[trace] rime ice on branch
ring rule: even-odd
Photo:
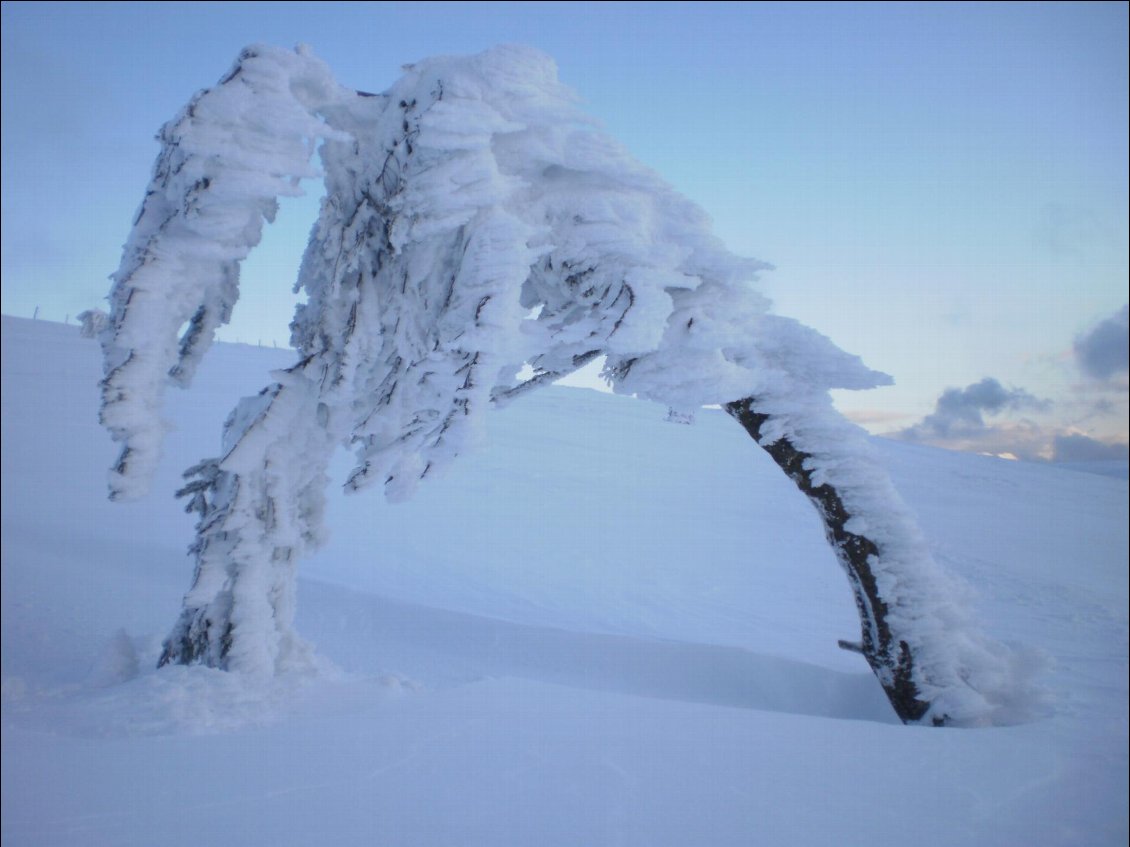
[[[104,355],[102,422],[123,448],[111,476],[111,496],[126,499],[144,495],[157,461],[164,428],[159,414],[165,383],[187,385],[219,326],[228,322],[238,294],[239,264],[259,241],[263,222],[274,220],[278,197],[299,194],[298,180],[319,174],[309,163],[317,139],[336,134],[315,115],[318,108],[343,96],[325,65],[310,57],[272,48],[247,48],[216,87],[199,93],[158,135],[163,146],[118,269],[112,278],[110,326],[101,333]]]
[[[326,194],[297,281],[308,297],[291,326],[300,360],[256,397],[243,399],[224,426],[223,454],[192,467],[183,493],[198,514],[195,579],[161,662],[195,663],[267,675],[305,660],[305,648],[292,632],[296,560],[320,539],[326,467],[338,444],[352,447],[357,463],[345,484],[352,491],[377,483],[391,499],[403,498],[473,444],[482,413],[604,356],[604,376],[618,392],[648,397],[681,411],[722,403],[814,500],[852,583],[863,627],[859,645],[904,721],[988,722],[1016,691],[1005,650],[976,632],[862,439],[830,406],[829,388],[868,388],[888,381],[807,327],[771,313],[753,284],[764,264],[732,256],[711,233],[705,214],[640,165],[580,113],[548,57],[529,49],[504,46],[476,56],[436,58],[417,63],[380,96],[345,90],[309,53],[254,46],[215,87],[202,92],[161,132],[162,151],[113,286],[111,323],[102,334],[105,356],[103,421],[124,449],[110,481],[113,496],[137,496],[154,467],[162,428],[158,416],[164,382],[184,385],[237,298],[239,263],[256,243],[279,195],[294,193],[320,139]]]

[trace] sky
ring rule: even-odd
[[[1036,459],[1125,458],[1127,437],[1128,135],[1128,6],[1124,4],[360,3],[2,3],[2,310],[7,314],[63,321],[103,302],[159,148],[153,136],[198,89],[215,83],[247,43],[309,44],[347,86],[375,92],[389,87],[405,63],[440,53],[474,53],[500,43],[531,44],[556,58],[561,78],[612,136],[713,216],[717,233],[734,252],[774,264],[759,283],[780,312],[808,323],[895,380],[894,387],[836,395],[840,409],[873,432],[954,448]],[[289,201],[243,269],[240,304],[221,339],[284,346],[295,299],[290,293],[321,189],[312,183],[305,198]]]

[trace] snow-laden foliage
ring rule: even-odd
[[[101,333],[105,330],[109,322],[109,317],[107,313],[99,309],[90,309],[80,313],[76,316],[80,324],[82,337],[94,339],[99,337]]]
[[[421,477],[459,452],[489,399],[502,400],[607,354],[606,375],[616,388],[689,408],[755,394],[766,362],[819,387],[869,387],[885,380],[808,329],[766,313],[769,304],[750,284],[764,264],[735,257],[710,233],[708,217],[585,120],[547,57],[533,50],[505,46],[471,58],[439,58],[416,64],[385,95],[371,96],[338,88],[317,59],[272,48],[250,47],[217,86],[201,93],[160,135],[165,146],[115,280],[111,331],[107,334],[104,421],[125,448],[112,487],[121,496],[141,493],[160,434],[157,411],[164,382],[186,383],[237,298],[238,267],[274,213],[277,195],[294,194],[297,178],[311,175],[312,140],[321,137],[327,194],[298,281],[309,297],[295,318],[293,341],[304,357],[300,368],[335,414],[331,429],[354,442],[359,462],[350,486],[382,481],[393,498],[407,496]],[[527,362],[535,369],[532,379],[518,384],[514,377]]]
[[[164,384],[187,385],[219,326],[228,322],[238,295],[239,263],[260,240],[263,222],[274,220],[278,197],[295,195],[299,179],[317,175],[310,162],[316,140],[334,134],[315,114],[316,106],[342,96],[325,65],[306,55],[268,48],[247,48],[216,87],[199,93],[158,135],[163,147],[113,280],[110,325],[103,333],[104,367],[102,421],[123,448],[111,478],[111,495],[128,499],[144,494],[158,457],[163,430],[160,412]]]
[[[137,496],[152,470],[162,429],[158,414],[164,382],[184,385],[236,300],[239,262],[256,243],[280,195],[294,192],[320,139],[326,193],[297,282],[307,296],[291,327],[301,359],[258,396],[243,400],[225,424],[224,454],[192,467],[184,493],[199,514],[196,578],[162,661],[196,662],[265,674],[305,655],[291,631],[295,561],[320,539],[326,467],[336,444],[352,446],[357,464],[344,484],[353,491],[379,482],[389,499],[402,499],[474,443],[483,412],[604,356],[606,377],[616,391],[654,399],[680,412],[751,397],[772,420],[760,443],[786,438],[803,449],[812,470],[844,491],[844,506],[878,546],[877,578],[897,623],[921,657],[914,682],[935,717],[974,721],[992,713],[1009,687],[996,650],[964,618],[905,510],[853,429],[830,407],[828,388],[868,388],[888,381],[811,329],[776,315],[753,284],[765,264],[733,256],[711,233],[707,216],[585,119],[548,57],[532,49],[503,46],[473,57],[441,57],[412,64],[386,93],[375,95],[343,89],[309,53],[254,46],[216,86],[200,93],[162,132],[163,149],[113,286],[111,323],[102,335],[105,352],[103,421],[124,448],[110,483],[115,496]]]

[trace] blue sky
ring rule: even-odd
[[[1127,4],[546,4],[272,3],[3,3],[3,312],[59,320],[102,302],[158,148],[152,136],[198,88],[214,83],[246,43],[309,44],[348,86],[381,91],[395,79],[402,64],[433,54],[475,52],[501,42],[529,43],[556,57],[561,76],[612,135],[710,213],[730,249],[774,263],[762,285],[781,311],[807,322],[896,379],[897,386],[838,398],[841,408],[871,429],[967,449],[1049,456],[1058,435],[1125,443],[1128,429],[1125,354],[1101,374],[1084,366],[1089,344],[1124,345],[1128,271]],[[289,293],[320,189],[311,184],[309,198],[290,202],[244,270],[243,297],[225,339],[284,344],[293,301]],[[926,424],[957,408],[962,428]]]

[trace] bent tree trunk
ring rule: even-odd
[[[873,566],[883,552],[878,544],[866,536],[849,531],[846,526],[852,516],[845,507],[840,493],[828,482],[816,483],[811,455],[798,449],[788,437],[780,437],[770,443],[763,443],[763,428],[772,416],[758,411],[756,398],[746,398],[726,405],[725,409],[773,459],[813,504],[822,520],[827,539],[848,576],[861,622],[861,640],[859,644],[839,643],[842,647],[861,653],[879,680],[897,715],[905,724],[921,721],[931,705],[924,701],[915,682],[915,655],[904,637],[892,627],[887,603],[880,590]],[[935,726],[945,724],[945,717],[937,716],[932,719]]]

